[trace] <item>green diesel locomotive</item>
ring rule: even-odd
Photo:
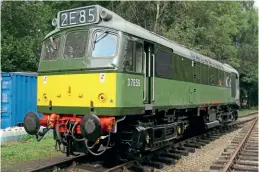
[[[40,120],[34,112],[29,112],[25,117],[24,122],[25,128],[28,133],[36,136],[39,141],[49,129],[53,129],[57,148],[62,146],[68,155],[78,152],[90,153],[94,155],[100,155],[109,150],[118,150],[123,158],[138,156],[147,151],[152,151],[171,144],[177,139],[181,138],[187,130],[204,130],[229,123],[236,120],[238,116],[239,100],[239,73],[229,65],[224,64],[186,48],[174,42],[127,21],[113,12],[98,5],[94,5],[59,12],[57,16],[51,23],[57,28],[47,35],[43,40],[41,57],[38,72],[37,107],[39,112],[44,114]]]

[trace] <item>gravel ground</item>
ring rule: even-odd
[[[160,170],[156,170],[156,172],[167,172],[171,171],[178,172],[203,172],[208,170],[210,166],[220,155],[224,150],[225,147],[229,145],[231,141],[242,129],[241,128],[239,129],[231,132],[220,137],[220,138],[213,141],[200,149],[196,149],[196,153],[191,153],[186,157],[183,158],[176,163],[176,165],[168,166],[167,166]]]

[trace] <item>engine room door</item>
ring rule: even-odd
[[[152,84],[154,81],[154,76],[153,78],[154,70],[154,57],[153,52],[154,54],[154,48],[153,44],[147,43],[149,42],[144,42],[144,59],[143,63],[144,77],[144,82],[143,87],[144,85],[143,99],[143,103],[146,104],[146,110],[152,110],[151,101],[151,100],[154,101],[154,88],[152,85]],[[149,104],[150,106],[147,105]]]

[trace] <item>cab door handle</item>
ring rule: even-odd
[[[146,76],[147,78],[146,73],[146,54],[144,51],[144,64],[143,62],[144,66],[144,87],[143,91],[144,89],[144,94],[143,101],[147,100],[146,99]]]
[[[153,60],[153,81],[152,86],[153,84],[153,89],[152,92],[153,90],[152,95],[152,101],[155,101],[155,56],[156,55],[152,54]]]

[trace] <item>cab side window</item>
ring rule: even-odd
[[[125,55],[125,59],[123,63],[124,67],[124,71],[128,72],[132,72],[141,73],[143,72],[143,47],[141,43],[136,41],[128,40],[128,42]]]
[[[141,43],[137,42],[136,43],[136,52],[135,50],[136,54],[135,52],[136,64],[136,70],[134,70],[138,73],[142,73],[143,71],[142,72],[143,64],[143,56],[142,58],[143,54],[143,47]]]
[[[133,60],[133,48],[134,42],[130,40],[129,40],[127,45],[127,49],[125,57],[124,66],[124,70],[129,72],[133,72],[134,67],[133,63],[134,65]]]

